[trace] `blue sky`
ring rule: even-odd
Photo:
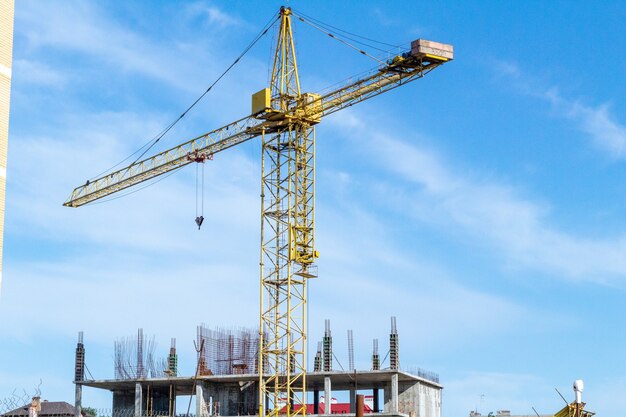
[[[626,287],[626,67],[625,4],[620,2],[395,2],[291,2],[287,4],[326,23],[391,44],[405,44],[418,37],[455,44],[455,60],[418,81],[328,117],[317,129],[317,236],[320,278],[310,283],[310,348],[323,334],[324,318],[332,321],[337,357],[347,364],[346,330],[354,330],[356,367],[368,369],[372,338],[378,338],[385,353],[390,315],[398,316],[402,364],[439,372],[444,388],[444,417],[505,409],[522,414],[555,412],[562,404],[553,387],[570,397],[572,380],[585,379],[585,399],[600,415],[617,417],[626,383],[624,315]],[[108,203],[73,210],[60,206],[72,188],[127,157],[178,116],[233,60],[279,7],[279,2],[208,1],[188,2],[43,2],[19,0],[16,7],[3,284],[0,311],[0,398],[39,385],[46,399],[73,401],[73,354],[78,330],[85,331],[88,367],[95,378],[113,377],[113,340],[133,334],[139,326],[155,337],[164,356],[171,337],[177,337],[183,373],[193,373],[193,340],[197,323],[255,326],[258,312],[260,142],[255,140],[223,153],[206,165],[205,222],[200,233],[195,227],[195,171],[192,166],[145,190]],[[251,94],[267,85],[271,35],[266,37],[163,141],[165,148],[249,114]],[[374,62],[303,25],[296,26],[301,79],[304,91],[316,91],[375,66]],[[87,389],[84,404],[110,408],[109,394]]]

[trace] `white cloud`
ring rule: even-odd
[[[542,415],[551,415],[559,411],[565,404],[556,391],[555,386],[568,401],[574,401],[574,395],[570,384],[581,375],[564,372],[569,380],[556,380],[532,374],[493,372],[476,372],[463,373],[446,382],[444,392],[445,415],[468,415],[470,411],[477,409],[484,415],[499,410],[510,410],[513,415],[534,415],[533,407]],[[594,412],[598,415],[619,415],[622,409],[621,400],[626,384],[625,378],[610,378],[599,380],[585,378],[585,389],[582,400],[587,403],[586,410]],[[574,368],[575,373],[581,371]]]
[[[95,115],[86,115],[69,124],[64,131],[51,131],[49,137],[14,137],[12,148],[13,161],[9,178],[7,213],[9,221],[7,232],[24,237],[29,236],[60,242],[78,242],[106,245],[112,247],[130,247],[164,251],[189,248],[193,241],[183,238],[189,229],[179,230],[182,213],[186,213],[191,225],[195,214],[194,169],[189,168],[133,196],[103,204],[77,209],[64,208],[61,204],[73,188],[86,179],[84,175],[91,174],[108,167],[111,161],[119,161],[121,155],[128,155],[133,147],[125,138],[137,137],[142,130],[159,124],[156,120],[125,113],[103,113]],[[258,193],[249,189],[257,186],[258,169],[256,164],[240,153],[223,154],[205,165],[206,199],[205,209],[206,227],[237,228],[256,227],[256,219],[244,216],[234,217],[231,207],[249,207],[249,215],[256,214],[253,207],[259,204]],[[119,212],[124,207],[127,213]]]
[[[72,115],[63,128],[51,128],[46,135],[16,136],[12,150],[13,161],[7,209],[7,241],[11,246],[20,242],[36,242],[47,250],[32,252],[27,259],[12,256],[5,266],[5,290],[0,303],[0,314],[8,319],[0,324],[0,333],[15,340],[31,340],[35,333],[73,338],[77,330],[86,329],[92,342],[103,345],[142,326],[150,333],[154,328],[160,341],[175,335],[188,344],[197,323],[256,324],[258,283],[259,183],[260,169],[258,161],[237,150],[221,154],[206,164],[205,223],[201,232],[194,229],[194,167],[133,196],[102,205],[71,210],[60,205],[82,174],[99,170],[105,161],[116,161],[136,146],[125,139],[138,136],[148,126],[151,131],[161,123],[158,116],[105,112]],[[372,336],[365,321],[358,326],[339,320],[359,302],[345,303],[345,297],[355,291],[378,294],[381,309],[398,316],[399,323],[410,323],[416,303],[425,309],[424,320],[405,339],[408,344],[417,343],[420,334],[429,334],[429,342],[420,342],[424,349],[436,349],[440,342],[452,346],[460,340],[505,332],[517,323],[534,319],[534,313],[501,297],[462,287],[438,266],[416,258],[414,253],[394,242],[387,225],[371,213],[350,205],[338,211],[333,202],[319,201],[317,210],[325,216],[318,230],[322,278],[311,283],[311,323],[319,326],[325,318],[332,317],[338,326],[350,326],[360,338]],[[39,307],[16,314],[21,297],[17,297],[31,290],[30,302]],[[338,186],[351,186],[353,178],[341,171]],[[476,305],[491,305],[491,311],[471,308]],[[372,311],[364,313],[374,322],[378,316]],[[392,282],[386,281],[391,274],[397,278]],[[54,312],[41,317],[40,311]],[[442,184],[432,181],[437,190]],[[324,289],[334,288],[329,296]],[[233,311],[233,303],[242,306]],[[353,236],[360,236],[356,245]]]
[[[208,24],[216,24],[219,26],[228,26],[236,24],[238,20],[226,13],[215,7],[209,7],[205,10],[208,17]]]
[[[612,157],[622,159],[626,158],[626,126],[618,121],[610,112],[611,107],[609,103],[593,106],[585,103],[581,100],[567,98],[561,93],[558,86],[547,87],[538,81],[533,79],[522,71],[516,64],[511,62],[499,61],[495,66],[500,75],[505,77],[509,80],[514,80],[517,88],[524,94],[544,100],[551,105],[554,112],[560,116],[572,121],[577,128],[589,135],[596,147]]]
[[[157,42],[140,33],[127,28],[120,22],[109,16],[94,3],[75,1],[59,4],[24,1],[16,11],[16,35],[22,36],[26,41],[26,55],[45,47],[76,52],[105,63],[114,73],[121,71],[135,73],[165,82],[174,87],[198,93],[207,81],[205,73],[212,72],[211,68],[222,61],[215,55],[215,47],[209,48],[206,44],[184,42],[179,40],[167,43]],[[234,19],[213,6],[207,9],[208,17],[221,28]],[[218,65],[215,74],[222,65]]]
[[[607,283],[626,277],[626,235],[610,238],[589,238],[562,231],[550,225],[548,204],[523,197],[515,187],[489,179],[473,178],[455,171],[443,158],[432,151],[412,145],[374,130],[362,123],[359,129],[352,115],[347,118],[345,132],[348,137],[358,138],[362,150],[385,171],[396,175],[403,180],[421,186],[420,190],[407,195],[388,190],[388,194],[397,198],[396,205],[404,209],[410,208],[409,213],[415,218],[435,224],[442,230],[449,230],[459,237],[459,230],[474,240],[503,254],[511,266],[535,268],[549,271],[563,277]],[[341,127],[345,127],[341,117],[332,122]],[[406,137],[411,135],[403,133],[395,136]],[[385,187],[393,189],[393,184]]]
[[[67,80],[66,76],[57,70],[43,63],[24,59],[16,59],[13,66],[14,82],[39,85],[43,85],[51,87],[60,87],[64,86]]]
[[[594,412],[598,415],[613,416],[617,416],[623,414],[623,405],[621,400],[626,389],[626,377],[609,377],[593,380],[585,379],[585,390],[583,394],[583,401],[588,403],[587,409]]]
[[[446,415],[469,415],[470,411],[477,410],[484,415],[501,410],[509,410],[514,415],[534,415],[532,407],[535,407],[540,414],[554,414],[563,406],[558,401],[552,386],[538,376],[527,374],[516,374],[496,372],[472,372],[447,382],[443,393]]]
[[[553,107],[556,111],[574,122],[593,139],[594,144],[599,148],[615,158],[626,158],[626,126],[616,121],[610,113],[610,105],[606,103],[596,107],[590,106],[583,103],[579,100],[568,100],[562,96],[557,87],[553,87],[541,94]]]
[[[160,115],[101,112],[64,116],[63,128],[51,129],[45,135],[27,134],[13,137],[6,242],[28,247],[6,259],[6,292],[0,302],[0,333],[5,341],[74,338],[76,330],[85,329],[88,343],[103,346],[141,326],[162,341],[176,335],[187,358],[194,358],[190,346],[196,322],[248,325],[257,323],[259,200],[259,162],[236,151],[224,153],[207,165],[206,220],[201,233],[194,230],[193,168],[140,193],[105,205],[73,210],[59,206],[77,180],[95,172],[137,147],[133,138],[145,139],[145,132],[156,132],[163,124]],[[318,228],[321,278],[311,282],[311,324],[321,328],[323,318],[331,318],[338,329],[354,328],[356,337],[372,337],[372,324],[384,319],[379,328],[387,329],[387,318],[368,308],[356,323],[350,313],[362,307],[363,293],[379,299],[378,309],[398,316],[400,329],[412,326],[403,336],[408,346],[423,346],[428,349],[458,348],[458,342],[469,338],[482,339],[509,332],[521,323],[538,321],[540,314],[499,296],[458,285],[445,268],[417,257],[412,249],[394,242],[387,223],[353,204],[333,217],[331,203],[320,201],[317,208],[328,215]],[[546,226],[547,208],[536,202],[524,200],[514,188],[503,184],[466,178],[448,167],[437,154],[383,136],[375,137],[367,132],[365,143],[387,171],[423,187],[424,195],[410,201],[413,216],[449,224],[493,244],[523,263],[562,271],[571,266],[573,276],[596,271],[609,254],[621,254],[614,248],[585,268],[584,260],[606,250],[612,242],[599,241],[590,255],[584,246],[595,243],[577,239]],[[78,3],[76,9],[61,13],[44,4],[44,10],[24,8],[22,19],[31,48],[60,47],[95,55],[113,68],[120,59],[125,69],[177,84],[172,72],[161,64],[181,58],[161,51],[162,46],[106,21],[92,5]],[[339,186],[350,187],[359,181],[342,171]],[[44,345],[36,343],[28,354],[45,358]],[[92,361],[110,370],[110,356],[103,355]],[[551,251],[566,252],[570,249],[572,260],[556,258]],[[214,12],[215,24],[228,24],[229,18]],[[74,38],[62,27],[76,20]],[[416,305],[420,310],[421,323],[414,323]],[[611,264],[622,274],[623,261]],[[353,116],[351,124],[357,128],[362,122]],[[24,308],[25,298],[36,309]],[[140,50],[145,56],[130,56]],[[540,323],[549,327],[551,318]]]
[[[213,5],[210,5],[202,1],[198,1],[187,5],[185,9],[187,16],[197,16],[204,20],[204,23],[209,26],[215,26],[219,28],[223,28],[229,26],[234,26],[242,24],[242,21],[237,17],[228,13]]]

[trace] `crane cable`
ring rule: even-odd
[[[279,16],[275,14],[254,39],[234,61],[230,65],[187,109],[158,136],[153,142],[133,163],[135,163],[142,157],[172,128],[200,101],[201,101],[208,92],[232,69],[245,55],[268,31],[274,24],[278,20]]]
[[[90,181],[97,179],[120,165],[145,148],[146,148],[135,160],[131,165],[135,163],[149,151],[157,143],[203,98],[245,55],[269,30],[280,18],[280,14],[275,14],[244,50],[218,78],[175,120],[152,139],[130,155],[110,168],[91,178]],[[297,16],[299,20],[311,26],[332,38],[359,52],[364,55],[369,57],[380,63],[384,64],[384,62],[371,55],[346,41],[333,34],[331,29],[320,27],[323,26],[329,27],[338,32],[342,32],[374,42],[384,45],[396,47],[396,46],[368,38],[337,28],[305,15],[292,9],[292,12]],[[164,176],[143,186],[121,195],[96,202],[92,202],[87,205],[93,205],[100,204],[115,200],[135,193],[151,186],[163,180],[172,175],[184,166],[181,166]],[[347,38],[357,43],[382,51],[382,49],[376,47],[343,35]],[[202,212],[204,204],[204,175],[203,173],[202,184]],[[197,189],[196,191],[196,213],[198,204]],[[310,22],[303,17],[315,21],[317,24]],[[203,216],[197,216],[196,223],[198,223],[198,219]],[[203,218],[197,226],[200,228]],[[196,173],[196,187],[198,182]]]
[[[366,56],[376,61],[381,64],[385,65],[385,62],[375,57],[364,50],[357,47],[343,39],[340,38],[338,34],[334,34],[330,31],[321,27],[314,23],[309,21],[303,17],[299,14],[294,13],[298,18],[302,22],[307,24],[336,40]],[[367,45],[375,49],[378,49],[384,51],[380,49],[369,45]],[[362,43],[362,42],[355,41],[355,42]]]
[[[385,53],[389,50],[382,49],[362,41],[352,38],[354,37],[363,39],[367,41],[376,43],[377,44],[393,48],[400,48],[402,45],[396,45],[380,41],[367,37],[350,32],[332,25],[324,22],[320,20],[307,15],[301,12],[292,9],[293,13],[309,20],[317,24],[327,30],[336,33],[341,32],[345,34],[344,37],[353,41],[353,42],[361,44],[380,51]]]
[[[185,117],[190,110],[194,108],[219,81],[233,68],[260,39],[264,36],[280,17],[278,14],[274,14],[259,33],[255,37],[242,52],[222,73],[187,109],[177,118],[152,139],[130,155],[110,168],[91,178],[90,181],[97,179],[108,173],[144,149],[138,157],[133,161],[131,165],[136,163],[138,161],[176,125],[181,119]]]
[[[384,62],[363,50],[357,47],[342,39],[330,32],[326,30],[307,20],[300,16],[298,16],[298,19],[303,22],[324,33],[330,37],[336,40],[366,56],[380,63],[380,64],[384,64]]]
[[[204,166],[204,161],[203,161],[196,164],[196,216],[195,221],[199,231],[204,220],[203,214],[204,210],[204,177],[205,179],[204,171],[205,173]],[[200,214],[198,214],[199,198],[199,188],[201,195],[201,201]],[[201,172],[201,180],[198,179],[199,173],[198,174],[200,164],[202,165]]]

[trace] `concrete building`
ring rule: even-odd
[[[112,417],[163,416],[175,416],[178,396],[195,396],[195,417],[257,415],[259,411],[258,330],[248,329],[210,331],[203,326],[198,326],[198,343],[199,348],[195,376],[178,376],[177,365],[178,361],[174,338],[167,360],[158,365],[153,351],[148,351],[155,343],[144,344],[145,337],[141,328],[136,339],[125,338],[122,343],[116,341],[115,379],[86,380],[84,370],[85,348],[81,331],[76,352],[75,380],[77,417],[81,408],[82,390],[86,387],[111,391],[112,397]],[[410,372],[399,368],[398,334],[392,317],[392,329],[390,335],[389,368],[381,370],[376,339],[372,357],[372,370],[334,370],[330,322],[326,321],[326,331],[323,342],[319,343],[313,370],[306,374],[307,414],[318,415],[342,414],[356,415],[357,393],[368,397],[369,414],[412,417],[441,417],[442,387],[436,374],[419,370]],[[347,398],[341,405],[323,399]],[[288,403],[286,398],[275,407],[280,410]],[[350,364],[354,364],[353,349],[349,349]],[[265,410],[271,408],[266,398]]]
[[[9,112],[10,108],[10,98],[12,71],[12,53],[14,18],[14,0],[0,0],[0,292],[2,287],[2,264],[4,221],[7,159],[8,147]]]
[[[176,408],[176,397],[181,396],[195,395],[195,416],[225,416],[254,415],[258,413],[258,374],[235,374],[192,377],[173,377],[118,380],[84,380],[76,383],[82,387],[90,387],[111,391],[113,398],[113,417],[119,417],[151,415],[164,416],[171,415]],[[332,403],[327,411],[320,404],[320,395],[329,398],[342,392],[348,393],[351,399],[355,397],[356,392],[372,394],[372,408],[377,414],[418,417],[441,417],[441,384],[398,370],[379,370],[373,371],[339,372],[312,372],[307,374],[307,390],[313,397],[313,405],[312,414],[333,414]],[[350,415],[355,413],[355,401],[350,401]]]

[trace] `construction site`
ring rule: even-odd
[[[324,337],[317,347],[313,369],[308,369],[307,352],[308,307],[307,288],[309,280],[319,277],[316,259],[320,256],[315,245],[315,126],[331,114],[422,78],[454,59],[453,45],[422,39],[413,40],[408,48],[377,57],[332,32],[332,27],[323,27],[316,20],[283,6],[243,52],[222,75],[226,74],[271,28],[275,26],[275,44],[269,85],[251,96],[251,115],[148,158],[141,159],[161,137],[156,138],[131,165],[90,180],[75,189],[64,205],[70,207],[82,206],[191,164],[203,164],[217,153],[258,137],[262,144],[260,292],[259,328],[234,330],[198,328],[196,346],[198,353],[195,376],[178,376],[175,339],[166,360],[155,360],[151,339],[146,341],[141,329],[136,338],[115,343],[115,380],[84,380],[84,346],[81,334],[76,353],[76,409],[81,410],[81,392],[84,387],[107,389],[113,394],[113,416],[175,415],[177,396],[195,396],[196,416],[224,415],[295,416],[341,413],[362,416],[365,411],[365,396],[356,392],[368,392],[368,412],[391,416],[441,417],[442,387],[436,374],[422,371],[410,373],[401,369],[396,318],[392,317],[389,337],[388,366],[382,370],[377,339],[373,340],[371,368],[357,371],[354,366],[352,333],[348,332],[349,360],[348,369],[334,370],[330,322],[326,320]],[[316,93],[301,89],[293,27],[296,19],[377,62],[377,66],[365,74]],[[578,400],[571,408],[577,417],[590,416]],[[332,401],[335,395],[348,392],[347,407]],[[204,218],[201,211],[194,219],[199,230]],[[211,90],[212,84],[198,100]]]
[[[370,352],[367,369],[356,369],[353,332],[347,329],[347,352],[334,351],[331,319],[324,322],[323,340],[309,340],[310,327],[321,328],[322,323],[309,323],[308,307],[317,301],[308,297],[308,287],[325,279],[315,262],[320,256],[316,246],[316,126],[332,114],[421,79],[452,64],[455,57],[453,44],[418,38],[401,47],[375,54],[344,32],[288,7],[281,7],[243,51],[190,107],[150,142],[131,156],[134,161],[120,169],[112,169],[80,183],[62,205],[73,208],[118,198],[168,176],[191,164],[196,170],[196,227],[201,230],[204,220],[203,180],[197,174],[217,154],[252,140],[260,141],[260,195],[259,302],[256,328],[228,328],[216,323],[198,325],[193,345],[197,356],[184,364],[195,373],[182,376],[176,337],[170,338],[168,351],[157,350],[157,340],[138,329],[136,335],[119,338],[113,344],[112,378],[95,379],[87,367],[89,355],[89,328],[79,332],[74,361],[74,417],[84,417],[83,391],[92,389],[111,393],[111,417],[241,416],[282,417],[342,414],[359,417],[365,414],[389,417],[442,417],[444,383],[437,373],[404,363],[401,351],[413,349],[402,344],[394,311],[390,311],[389,331],[383,335],[368,335],[372,343],[357,350]],[[250,114],[148,157],[156,144],[268,33],[274,33],[268,86],[241,99],[250,102]],[[293,26],[297,22],[376,62],[372,69],[321,90],[309,91],[301,87]],[[575,400],[567,403],[554,417],[593,417],[582,400],[583,381],[574,382]],[[38,396],[31,407],[17,408],[1,417],[26,416],[37,417],[41,407]],[[0,206],[4,199],[4,176],[0,174]],[[0,170],[4,169],[6,153],[0,145]],[[496,416],[511,416],[508,410],[499,410]],[[481,416],[476,410],[470,416]]]
[[[75,407],[80,410],[83,388],[93,388],[110,391],[112,395],[111,417],[149,416],[172,416],[187,405],[189,395],[195,398],[192,411],[197,416],[224,416],[257,415],[259,408],[259,361],[259,329],[210,329],[202,325],[197,327],[197,339],[195,343],[198,352],[195,375],[185,376],[179,374],[176,339],[172,339],[168,357],[156,358],[154,338],[145,338],[143,329],[139,329],[136,337],[119,339],[114,345],[114,379],[98,380],[86,378],[85,367],[86,350],[82,332],[77,345],[75,375],[76,392]],[[319,342],[315,353],[313,368],[307,372],[305,412],[294,404],[294,398],[280,397],[276,403],[277,410],[271,409],[266,399],[265,407],[271,412],[283,415],[291,408],[307,414],[355,414],[359,406],[367,413],[386,415],[404,415],[441,416],[441,387],[438,374],[417,368],[400,368],[399,339],[395,317],[392,316],[388,351],[381,357],[377,338],[372,340],[371,369],[355,370],[352,332],[348,331],[348,354],[347,367],[343,370],[333,349],[333,338],[330,327],[330,320],[326,320],[323,340]],[[185,397],[179,403],[177,408],[177,397]]]
[[[196,376],[183,378],[177,375],[176,342],[172,341],[171,353],[165,361],[155,361],[150,341],[145,341],[141,330],[136,339],[117,342],[115,346],[115,381],[84,381],[83,342],[79,340],[76,365],[76,409],[80,410],[81,389],[86,386],[110,390],[113,394],[113,413],[172,415],[176,409],[176,396],[195,395],[197,415],[282,415],[331,414],[333,393],[347,391],[350,399],[347,412],[363,414],[364,398],[356,394],[357,390],[371,391],[371,411],[391,415],[413,415],[417,417],[439,417],[441,413],[441,388],[436,377],[427,378],[402,371],[399,367],[398,335],[394,317],[390,331],[389,367],[381,370],[377,342],[373,342],[372,367],[366,371],[356,370],[351,357],[347,371],[333,370],[332,341],[329,322],[315,358],[314,370],[307,369],[307,281],[318,277],[316,260],[319,256],[315,242],[315,126],[326,116],[421,78],[453,59],[453,46],[421,39],[413,41],[410,47],[381,59],[357,47],[358,52],[375,60],[379,65],[366,74],[321,92],[309,93],[301,90],[293,31],[293,18],[335,39],[334,35],[310,18],[293,12],[290,7],[282,7],[244,51],[222,75],[226,74],[254,44],[275,26],[276,40],[269,86],[252,95],[251,115],[146,159],[139,160],[161,137],[156,138],[132,165],[88,181],[74,190],[64,205],[70,207],[79,207],[193,163],[203,164],[217,153],[257,137],[262,141],[261,241],[259,330],[233,331],[198,329],[197,347],[198,353]],[[198,230],[202,227],[204,217],[200,212],[195,219]],[[335,38],[352,49],[356,47],[343,39]],[[314,394],[312,404],[307,403],[310,391]]]

